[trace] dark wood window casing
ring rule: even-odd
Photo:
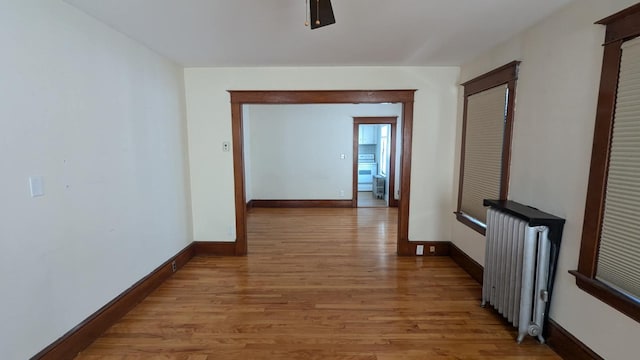
[[[596,279],[596,275],[599,245],[601,234],[606,192],[607,178],[619,75],[622,52],[621,47],[624,42],[640,35],[640,3],[639,3],[595,23],[606,26],[603,61],[597,108],[589,178],[578,269],[570,272],[576,277],[576,283],[578,287],[639,322],[640,320],[640,302],[626,295]]]
[[[502,168],[500,184],[500,200],[506,200],[508,194],[509,172],[515,100],[518,69],[520,61],[513,61],[480,76],[461,84],[464,88],[464,102],[460,167],[458,197],[457,209],[455,213],[457,220],[483,235],[485,235],[486,228],[478,223],[480,222],[467,215],[462,211],[462,200],[465,157],[465,144],[466,140],[468,100],[469,96],[503,85],[507,85],[508,93],[506,108],[505,124],[502,151]]]

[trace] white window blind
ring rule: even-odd
[[[482,203],[484,198],[496,199],[500,198],[504,133],[506,117],[506,108],[508,92],[508,86],[504,84],[467,97],[467,106],[462,190],[460,211],[465,214],[481,222],[486,224],[486,210]]]
[[[633,297],[640,298],[640,222],[638,218],[640,214],[640,37],[623,44],[610,154],[607,184],[596,278]]]

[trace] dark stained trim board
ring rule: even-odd
[[[193,243],[195,256],[232,256],[239,255],[236,252],[236,246],[234,242],[215,242],[197,241]]]
[[[172,262],[175,261],[177,270],[181,268],[195,255],[193,244],[190,244],[174,256],[112,300],[61,337],[31,358],[49,360],[72,359],[132,309],[161,284],[173,275]]]
[[[352,207],[352,200],[251,200],[251,208],[348,208]]]
[[[403,256],[417,256],[417,245],[423,245],[423,256],[449,256],[450,252],[450,242],[446,241],[410,241],[408,245],[409,254]],[[435,246],[435,251],[431,252],[429,251],[431,246]]]
[[[450,257],[463,269],[475,280],[482,285],[483,279],[483,266],[481,265],[465,253],[459,248],[455,244],[451,243],[450,248]]]
[[[579,359],[605,360],[580,341],[574,336],[551,319],[549,321],[545,324],[546,342],[550,348],[564,359],[568,360]]]

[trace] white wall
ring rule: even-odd
[[[186,85],[194,233],[195,241],[234,241],[234,237],[226,230],[235,227],[232,153],[222,153],[220,143],[231,140],[231,116],[228,90],[259,90],[408,89],[418,89],[415,99],[409,232],[411,240],[449,240],[451,229],[450,205],[453,191],[451,177],[453,172],[454,156],[452,149],[455,138],[455,117],[457,90],[458,69],[451,67],[338,67],[310,68],[189,68],[185,70],[185,81]]]
[[[577,268],[587,187],[598,90],[602,58],[603,27],[592,23],[636,2],[635,0],[618,0],[612,1],[583,0],[575,2],[518,36],[461,67],[461,80],[465,81],[513,60],[522,60],[517,89],[511,168],[510,199],[536,207],[566,219],[551,315],[554,320],[606,359],[635,359],[640,351],[640,324],[616,311],[576,287],[574,277],[566,272]],[[453,242],[477,261],[483,264],[484,238],[458,222],[453,223]],[[462,97],[459,98],[457,159],[459,163],[462,104]],[[456,165],[456,188],[458,178]]]
[[[1,0],[0,41],[2,45],[0,93],[0,161],[2,172],[0,180],[0,282],[2,289],[0,312],[0,359],[28,359],[58,338],[191,242],[188,192],[183,81],[181,69],[61,1],[47,0]],[[45,196],[30,198],[27,178],[32,175],[44,176]]]
[[[253,188],[247,191],[255,199],[317,199],[348,200],[352,199],[353,156],[353,116],[396,116],[400,118],[402,114],[402,104],[304,104],[302,105],[245,105],[243,112],[244,126],[251,129],[249,136],[245,138],[245,143],[250,143],[248,160],[245,150],[245,181]],[[346,156],[341,160],[341,154]]]

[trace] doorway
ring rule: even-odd
[[[412,248],[408,238],[408,231],[411,159],[411,145],[413,117],[413,106],[415,90],[337,90],[293,91],[230,91],[231,103],[231,118],[233,149],[235,210],[236,224],[236,240],[233,244],[235,255],[246,255],[248,247],[247,242],[247,218],[244,165],[243,118],[242,111],[243,105],[250,104],[328,104],[335,103],[339,104],[368,103],[402,103],[402,150],[399,169],[400,175],[400,194],[398,208],[397,254],[406,256],[412,254]]]
[[[398,172],[396,166],[396,138],[398,119],[394,117],[354,117],[353,138],[353,152],[354,156],[353,173],[353,201],[356,207],[398,207],[398,202],[395,181]]]

